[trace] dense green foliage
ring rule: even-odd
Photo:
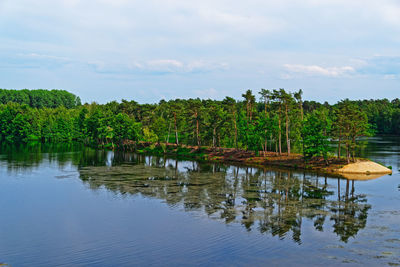
[[[96,103],[80,105],[79,98],[65,91],[25,90],[0,90],[0,140],[11,142],[21,142],[31,140],[40,140],[44,142],[67,141],[75,140],[98,145],[120,145],[125,142],[138,141],[221,147],[232,147],[260,152],[273,151],[290,154],[292,150],[303,153],[307,159],[316,156],[327,157],[329,152],[328,141],[332,139],[338,140],[339,151],[345,151],[348,159],[354,156],[358,137],[375,133],[390,134],[400,134],[400,101],[396,99],[391,102],[387,100],[342,101],[334,105],[302,100],[302,91],[291,93],[282,89],[269,91],[262,88],[257,97],[250,89],[245,92],[241,101],[228,97],[221,101],[196,99],[161,101],[157,104],[139,104],[133,101],[112,102],[102,105]]]
[[[303,150],[304,156],[308,159],[313,157],[322,155],[326,161],[327,159],[329,150],[330,150],[328,137],[326,133],[330,132],[331,126],[331,122],[326,113],[324,115],[324,111],[316,110],[309,114],[304,122],[302,130],[303,144]]]
[[[71,93],[64,90],[26,90],[28,89],[20,90],[12,90],[0,89],[0,104],[6,104],[10,102],[22,104],[26,104],[32,107],[39,108],[56,108],[62,106],[68,108],[72,108],[80,105],[81,103],[80,98]]]

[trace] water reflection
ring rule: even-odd
[[[372,181],[351,181],[295,171],[251,168],[220,164],[211,164],[157,157],[90,149],[77,144],[63,144],[43,145],[37,144],[25,146],[0,146],[0,181],[2,185],[2,214],[9,216],[2,224],[0,248],[5,256],[0,262],[18,263],[19,258],[22,263],[45,258],[35,250],[38,246],[42,252],[55,248],[57,259],[63,255],[69,255],[64,262],[75,260],[86,263],[84,259],[117,260],[117,264],[143,258],[145,263],[153,258],[182,259],[182,250],[186,256],[185,262],[192,262],[194,251],[198,251],[197,258],[205,259],[204,264],[217,256],[226,264],[236,264],[238,259],[243,259],[243,265],[254,257],[253,262],[262,257],[269,260],[274,257],[294,265],[306,259],[321,265],[336,258],[338,265],[355,260],[360,263],[399,263],[399,226],[399,212],[397,208],[400,199],[398,174]],[[395,167],[400,156],[392,154],[388,163]],[[154,222],[163,221],[168,227],[160,229]],[[117,255],[130,255],[129,259],[119,261]],[[33,227],[20,227],[21,222],[27,222]],[[205,256],[209,251],[213,251],[213,256]],[[89,244],[76,250],[77,245]],[[19,256],[19,252],[26,254],[25,258]],[[243,234],[246,230],[252,234]],[[131,244],[137,244],[134,250]],[[196,218],[203,217],[204,221]]]
[[[126,195],[140,195],[164,200],[169,206],[180,207],[186,211],[195,211],[205,214],[211,218],[221,220],[228,224],[234,222],[242,224],[248,231],[256,230],[262,233],[277,236],[282,239],[290,236],[294,242],[301,243],[302,227],[303,220],[312,220],[315,231],[332,231],[344,242],[356,236],[358,232],[366,226],[368,211],[371,207],[367,202],[366,196],[356,192],[354,181],[331,178],[296,172],[271,170],[246,167],[228,166],[217,164],[209,164],[125,153],[105,152],[102,159],[97,153],[91,160],[84,156],[84,162],[80,162],[78,170],[80,177],[91,189],[95,190],[103,187],[117,194]]]
[[[354,181],[344,180],[291,171],[283,171],[202,163],[191,161],[179,161],[172,159],[128,153],[116,153],[109,151],[92,149],[76,144],[68,145],[37,145],[17,147],[13,146],[2,146],[2,156],[0,162],[6,161],[8,172],[30,171],[39,167],[44,160],[55,163],[61,168],[66,165],[71,164],[77,167],[80,179],[93,190],[103,188],[123,196],[141,195],[147,197],[161,199],[172,207],[180,207],[186,211],[195,211],[226,223],[239,223],[249,231],[257,231],[284,239],[289,236],[296,243],[301,243],[303,220],[311,220],[316,231],[332,231],[345,243],[366,226],[368,211],[371,207],[367,202],[366,196],[356,192]]]
[[[45,160],[51,163],[53,162],[61,168],[72,163],[74,166],[80,163],[85,156],[93,157],[94,149],[86,148],[81,144],[76,143],[58,144],[50,144],[32,143],[16,145],[0,144],[0,162],[10,173],[29,172],[40,167]]]

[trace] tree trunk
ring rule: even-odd
[[[170,132],[171,126],[171,121],[169,122],[169,126],[168,133],[166,143],[169,143]]]
[[[278,134],[279,150],[279,154],[280,156],[282,152],[281,147],[281,120],[280,116],[281,108],[279,107],[278,123],[279,128],[278,130]]]
[[[268,102],[264,101],[264,109],[265,115],[267,118],[267,103]]]
[[[197,145],[200,146],[200,142],[199,131],[199,126],[198,115],[197,110],[195,114],[196,118],[196,131],[197,141]]]
[[[289,157],[290,154],[290,147],[289,130],[289,124],[288,109],[288,105],[286,102],[285,108],[286,124],[286,135],[287,149],[287,153]]]
[[[236,117],[236,113],[235,111],[233,112],[234,118],[234,123],[235,137],[234,135],[235,140],[234,141],[236,150],[238,148],[237,143],[237,128]]]
[[[214,126],[213,131],[213,147],[215,147],[216,139],[216,129]]]
[[[179,145],[178,134],[177,125],[176,112],[174,112],[174,119],[175,133],[176,141],[176,145]]]
[[[303,107],[302,102],[300,99],[300,104],[301,116],[301,120],[303,123],[304,118]]]
[[[337,156],[340,160],[341,154],[341,138],[339,135],[338,144],[338,152]]]
[[[272,151],[272,145],[273,137],[271,132],[270,139],[270,151]]]
[[[250,104],[250,108],[249,113],[250,123],[252,120],[252,107],[253,109],[251,102]]]
[[[267,130],[265,130],[265,149],[264,158],[266,155],[266,153],[268,149],[268,141]],[[267,117],[268,119],[267,112],[267,101],[265,101],[264,104],[265,110],[264,108],[266,122],[267,124]]]
[[[266,155],[268,143],[267,140],[267,133],[265,136],[265,145],[264,154],[264,158]]]
[[[247,100],[246,103],[246,118],[248,122],[249,114],[249,105]]]

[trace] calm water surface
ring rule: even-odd
[[[283,171],[201,163],[125,153],[114,153],[110,151],[98,151],[76,145],[43,146],[31,145],[16,147],[0,146],[0,262],[16,266],[114,266],[151,265],[275,265],[296,266],[309,264],[331,266],[383,265],[400,266],[400,138],[379,137],[366,140],[361,156],[392,166],[394,173],[377,179],[365,181],[352,181],[296,171]]]

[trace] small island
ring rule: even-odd
[[[395,135],[399,130],[395,123],[397,118],[387,118],[394,125],[381,125],[382,114],[369,112],[373,110],[386,110],[389,104],[385,101],[366,100],[360,101],[343,100],[333,105],[302,99],[302,89],[292,92],[281,88],[272,90],[260,89],[258,102],[251,89],[242,94],[243,99],[239,101],[227,96],[224,100],[178,99],[166,101],[162,100],[157,104],[140,104],[134,101],[111,102],[103,105],[92,103],[81,104],[80,98],[71,93],[61,90],[10,90],[0,89],[0,142],[17,144],[33,142],[50,143],[58,143],[79,142],[92,147],[178,157],[184,159],[191,159],[265,167],[290,168],[338,175],[351,179],[368,179],[374,176],[391,173],[390,169],[365,159],[356,158],[361,146],[359,138],[384,133],[390,128]],[[395,100],[392,104],[394,110],[400,101]],[[367,178],[356,178],[366,174]]]
[[[382,165],[367,159],[355,158],[353,162],[348,163],[345,157],[331,157],[326,160],[322,157],[316,157],[306,160],[303,155],[294,153],[287,155],[274,152],[259,152],[256,156],[256,152],[227,148],[219,148],[179,145],[171,143],[165,144],[155,144],[142,142],[137,144],[133,143],[125,144],[124,149],[146,154],[151,154],[159,156],[165,155],[185,159],[192,159],[202,161],[235,164],[245,166],[284,168],[288,168],[298,170],[303,170],[338,176],[352,180],[364,180],[375,179],[387,174],[391,174],[392,170]]]

